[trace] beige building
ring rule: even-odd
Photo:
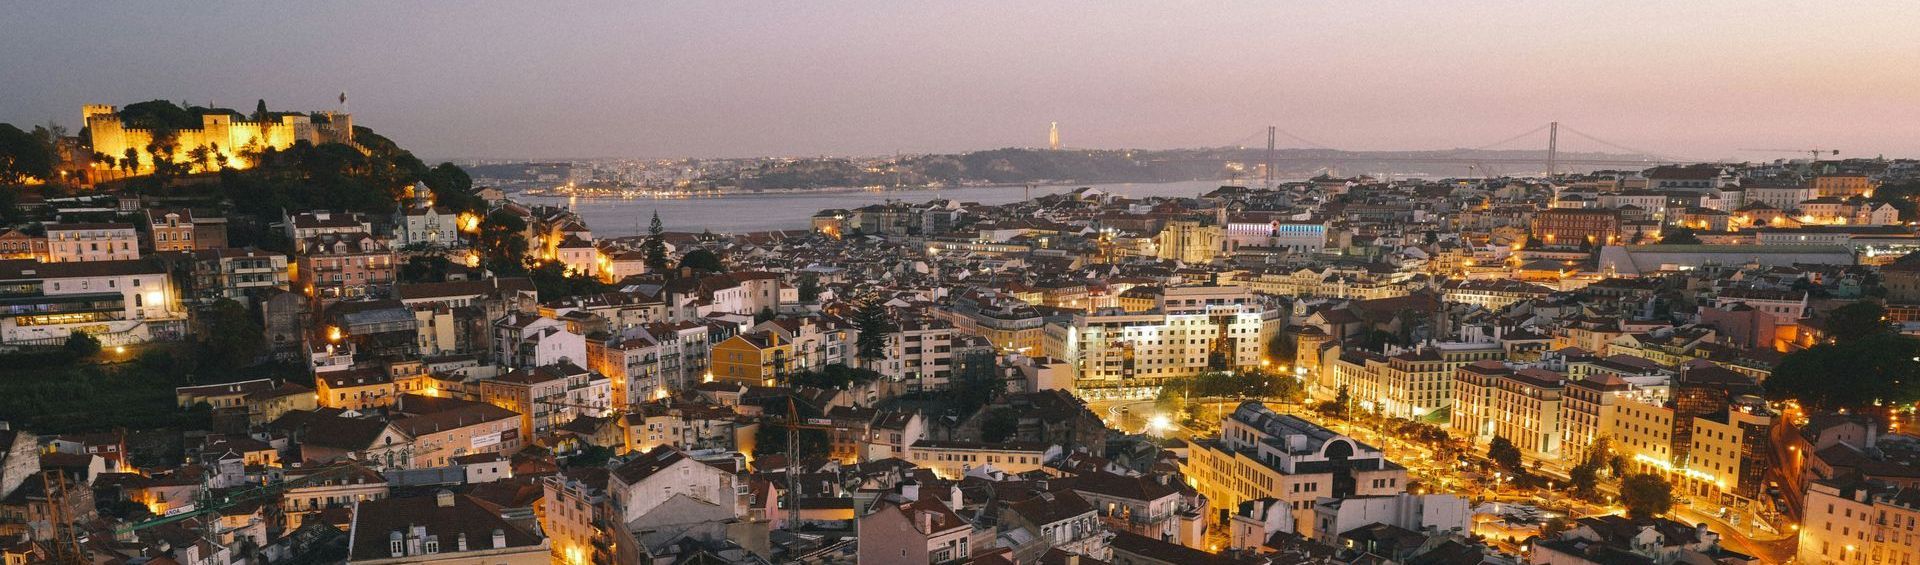
[[[1802,563],[1879,563],[1891,565],[1909,565],[1920,561],[1920,501],[1911,489],[1900,489],[1881,483],[1843,478],[1810,482],[1806,496],[1803,525],[1799,532],[1797,559]]]
[[[1169,220],[1155,239],[1156,251],[1155,256],[1164,260],[1172,260],[1190,264],[1206,264],[1226,252],[1227,241],[1224,230],[1219,225],[1200,219]]]
[[[135,225],[116,223],[45,224],[48,247],[47,263],[132,260],[140,258],[140,245]]]
[[[1407,469],[1386,459],[1378,449],[1295,416],[1278,414],[1260,402],[1247,401],[1223,420],[1219,437],[1193,440],[1184,473],[1213,507],[1236,508],[1243,503],[1269,497],[1285,502],[1295,523],[1291,531],[1311,537],[1315,502],[1324,498],[1338,499],[1398,494],[1406,490]]]

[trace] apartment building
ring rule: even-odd
[[[1387,460],[1378,449],[1295,416],[1278,414],[1258,401],[1247,401],[1222,420],[1220,436],[1193,440],[1183,474],[1195,480],[1196,487],[1210,504],[1223,508],[1238,508],[1242,503],[1268,498],[1285,502],[1295,523],[1294,532],[1309,536],[1313,530],[1314,505],[1319,499],[1393,495],[1405,491],[1408,470]]]
[[[1264,317],[1277,314],[1258,301],[1248,289],[1240,287],[1194,286],[1164,289],[1155,308],[1142,314],[1111,310],[1072,315],[1072,319],[1047,325],[1047,355],[1068,362],[1076,371],[1076,385],[1082,388],[1144,386],[1214,370],[1259,367],[1269,329]]]
[[[538,367],[522,367],[497,378],[480,381],[481,401],[521,414],[519,436],[525,438],[535,438],[580,416],[603,416],[612,408],[611,382],[607,379],[568,362]]]
[[[90,333],[107,345],[176,339],[185,335],[187,315],[171,279],[160,265],[142,260],[43,263],[31,260],[2,260],[0,268],[0,343],[57,345],[75,331]]]
[[[1499,342],[1444,342],[1396,352],[1385,356],[1359,350],[1342,350],[1325,372],[1329,378],[1322,388],[1333,392],[1344,386],[1361,409],[1379,411],[1391,417],[1417,418],[1453,405],[1453,375],[1458,368],[1477,361],[1501,359],[1506,355]]]
[[[115,223],[66,223],[66,224],[45,224],[48,252],[46,261],[51,263],[134,260],[141,257],[137,229],[133,224]]]

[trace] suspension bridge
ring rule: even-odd
[[[1499,176],[1496,170],[1518,167],[1554,174],[1572,169],[1625,168],[1644,168],[1661,165],[1698,163],[1707,161],[1649,151],[1610,141],[1559,122],[1550,122],[1521,133],[1478,146],[1451,149],[1382,151],[1372,150],[1347,150],[1329,146],[1272,126],[1225,145],[1250,152],[1259,150],[1252,146],[1264,135],[1267,147],[1264,155],[1242,154],[1248,165],[1265,162],[1267,170],[1312,168],[1333,169],[1349,165],[1369,165],[1385,163],[1400,163],[1412,165],[1455,165],[1478,170],[1482,175]],[[1562,156],[1563,133],[1566,141],[1576,141],[1579,153]],[[1293,147],[1280,147],[1281,138],[1289,139]],[[1167,162],[1188,160],[1172,156]],[[1190,160],[1209,160],[1197,157]]]

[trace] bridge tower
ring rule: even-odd
[[[1548,177],[1554,176],[1557,171],[1557,138],[1558,122],[1554,121],[1549,123],[1549,143],[1547,153],[1547,168],[1546,172]]]
[[[1276,165],[1275,160],[1275,151],[1277,127],[1270,125],[1267,130],[1268,136],[1265,169],[1265,189],[1270,190],[1274,187],[1273,182],[1273,173]]]

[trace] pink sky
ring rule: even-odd
[[[1262,142],[1266,124],[1343,150],[1447,148],[1488,144],[1554,120],[1621,144],[1686,157],[1770,159],[1790,154],[1741,152],[1741,148],[1833,147],[1848,155],[1920,155],[1920,4],[1829,1],[1549,2],[1268,2],[656,2],[527,7],[516,3],[323,3],[297,6],[8,3],[0,6],[0,122],[77,124],[80,104],[162,98],[245,107],[262,97],[277,109],[323,109],[346,89],[357,120],[430,157],[743,156],[951,151],[1045,144],[1048,122],[1059,121],[1067,145],[1092,148],[1196,146]],[[1563,150],[1606,148],[1563,136]]]

